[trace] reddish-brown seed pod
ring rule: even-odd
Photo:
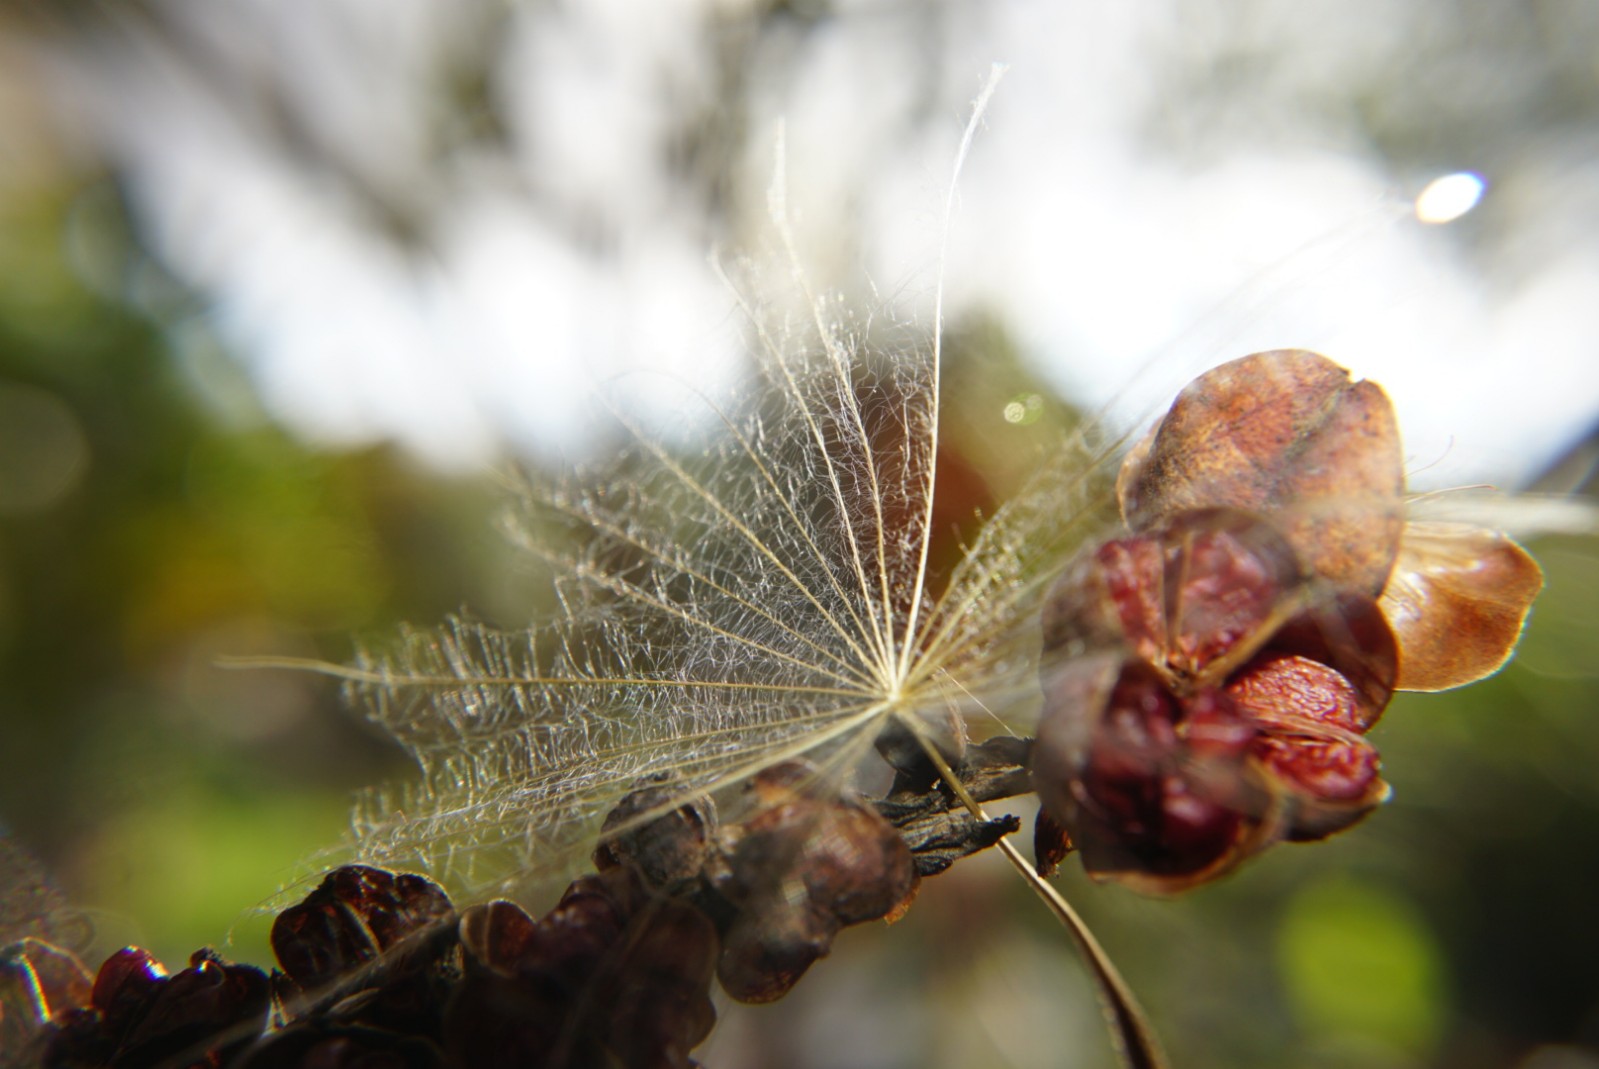
[[[1257,732],[1222,694],[1211,691],[1180,701],[1148,666],[1113,655],[1081,658],[1065,667],[1053,679],[1034,752],[1034,780],[1045,814],[1066,832],[1090,873],[1154,893],[1171,893],[1207,881],[1230,869],[1275,834],[1247,760]],[[1059,838],[1035,832],[1048,843]]]
[[[91,1002],[111,1028],[117,1031],[129,1027],[144,1010],[169,975],[165,967],[146,950],[135,947],[127,947],[116,952],[104,962],[95,977]]]
[[[658,1066],[664,1069],[685,1069],[692,1064],[689,1052],[709,1035],[717,1017],[708,993],[718,958],[719,944],[714,927],[705,915],[682,901],[655,900],[635,918],[608,987],[607,1046],[624,1066]]]
[[[669,809],[682,798],[682,792],[665,785],[643,787],[628,794],[607,814],[601,833],[601,844],[594,853],[594,864],[602,871],[621,865],[631,865],[652,889],[667,889],[700,876],[716,827],[715,806],[707,795],[694,796]],[[661,814],[641,824],[639,819],[652,812]]]
[[[515,976],[522,961],[536,954],[539,932],[537,924],[520,906],[505,900],[497,900],[463,910],[458,923],[459,944],[472,965],[488,969],[502,976]]]
[[[1377,604],[1363,593],[1333,593],[1303,574],[1291,549],[1266,519],[1231,509],[1202,509],[1174,515],[1165,526],[1105,543],[1070,568],[1051,595],[1045,614],[1046,651],[1058,666],[1044,675],[1044,710],[1032,759],[1033,780],[1051,826],[1035,829],[1041,868],[1057,863],[1067,841],[1080,850],[1089,873],[1167,894],[1211,880],[1280,838],[1319,838],[1352,824],[1387,796],[1374,749],[1363,737],[1391,698],[1398,650]]]
[[[580,877],[570,885],[556,906],[537,922],[537,937],[517,966],[523,975],[539,972],[577,987],[602,963],[609,948],[617,943],[632,917],[649,898],[633,872],[624,869]]]
[[[825,955],[840,927],[888,916],[911,894],[915,880],[914,863],[902,836],[876,810],[853,798],[817,793],[817,770],[805,762],[788,762],[761,772],[749,788],[756,809],[746,821],[723,830],[722,852],[712,874],[712,885],[738,912],[725,934],[718,975],[730,995],[743,1001],[769,1002],[784,995],[815,960]]]
[[[1284,534],[1308,572],[1334,586],[1377,596],[1402,650],[1398,690],[1440,691],[1473,682],[1497,671],[1510,657],[1543,579],[1536,562],[1508,535],[1467,525],[1404,522],[1402,456],[1392,407],[1381,389],[1370,382],[1351,382],[1347,372],[1322,356],[1299,350],[1279,350],[1241,358],[1202,375],[1185,389],[1156,429],[1126,458],[1117,481],[1123,516],[1135,530],[1153,529],[1184,509],[1227,505],[1268,515]]]
[[[1131,537],[1111,540],[1078,557],[1054,584],[1045,601],[1041,616],[1044,653],[1063,660],[1112,648],[1125,650],[1149,662],[1159,657],[1165,639],[1159,628],[1165,609],[1163,546],[1158,539]]]
[[[1398,644],[1385,615],[1373,600],[1359,593],[1317,591],[1315,597],[1273,633],[1264,652],[1297,655],[1331,667],[1353,688],[1352,703],[1343,726],[1365,733],[1375,724],[1395,692],[1399,658]]]
[[[444,1043],[455,1062],[464,1066],[581,1069],[593,1065],[688,1067],[688,1052],[708,1035],[716,1017],[707,993],[717,955],[716,929],[704,915],[685,902],[650,893],[633,870],[616,866],[604,873],[576,880],[556,907],[536,922],[510,902],[496,902],[466,910],[460,924],[465,972],[445,1017]]]
[[[539,925],[514,903],[499,901],[467,909],[460,918],[460,936],[464,959],[464,972],[444,1016],[443,1042],[453,1062],[493,1069],[498,1066],[538,1066],[546,1063],[538,1060],[554,1050],[560,1037],[567,1006],[567,993],[562,983],[522,978],[523,962],[537,962],[542,951]]]
[[[1267,640],[1284,621],[1283,608],[1302,597],[1306,583],[1290,545],[1261,517],[1231,509],[1202,509],[1180,514],[1166,528],[1108,541],[1082,557],[1054,586],[1043,609],[1044,652],[1062,658],[1093,650],[1120,649],[1153,668],[1177,690],[1213,685]]]
[[[788,993],[814,962],[827,955],[840,926],[836,920],[802,902],[794,903],[772,896],[747,900],[736,919],[723,935],[716,976],[727,994],[741,1002],[758,1004],[776,1001]]]
[[[910,893],[914,870],[909,850],[900,834],[873,808],[851,795],[817,793],[817,770],[805,762],[791,761],[760,772],[751,785],[757,808],[754,814],[725,837],[726,870],[717,888],[733,901],[786,885],[791,879],[800,878],[810,904],[846,925],[882,918]]]
[[[436,883],[415,874],[397,874],[369,866],[349,865],[332,871],[301,903],[282,912],[274,922],[270,941],[281,968],[302,990],[315,991],[370,963],[404,939],[438,927],[454,913],[448,898]]]
[[[46,1053],[43,1064],[48,1067],[110,1066],[125,1067],[167,1065],[216,1069],[260,1034],[267,1022],[271,996],[267,974],[251,966],[228,963],[207,949],[192,954],[189,967],[169,976],[148,953],[130,947],[109,958],[96,978],[91,1009],[70,1013]]]
[[[1270,636],[1281,623],[1283,610],[1303,597],[1305,580],[1294,552],[1274,527],[1252,514],[1230,509],[1206,509],[1177,514],[1160,532],[1156,541],[1162,548],[1163,573],[1146,579],[1164,595],[1159,617],[1139,622],[1143,631],[1156,630],[1158,654],[1144,658],[1161,667],[1178,688],[1214,685]]]
[[[1043,613],[1044,652],[1058,666],[1044,675],[1045,707],[1031,769],[1045,809],[1035,835],[1039,866],[1049,870],[1071,848],[1081,849],[1088,871],[1159,891],[1176,891],[1211,878],[1277,839],[1316,840],[1352,825],[1388,797],[1376,749],[1366,737],[1396,689],[1443,689],[1487,676],[1508,658],[1542,578],[1535,562],[1507,536],[1478,529],[1404,523],[1402,457],[1392,408],[1383,392],[1313,353],[1284,349],[1235,360],[1195,379],[1123,465],[1116,489],[1132,536],[1106,541],[1070,567],[1048,596]]]
[[[1362,734],[1359,698],[1349,680],[1328,666],[1299,656],[1271,654],[1256,659],[1228,685],[1227,693],[1261,728],[1251,747],[1251,755],[1261,763],[1266,780],[1278,788],[1287,807],[1284,832],[1287,838],[1300,840],[1319,839],[1352,825],[1388,797],[1388,787],[1381,779],[1377,750]]]
[[[1039,875],[1048,878],[1057,875],[1061,863],[1077,848],[1068,831],[1049,814],[1048,809],[1040,808],[1034,823],[1033,843],[1035,860],[1035,869]]]

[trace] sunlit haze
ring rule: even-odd
[[[1063,393],[1128,423],[1146,417],[1197,369],[1256,348],[1312,347],[1383,383],[1396,400],[1420,483],[1517,482],[1543,466],[1599,415],[1599,376],[1590,345],[1599,328],[1599,214],[1590,195],[1598,164],[1538,143],[1499,163],[1492,206],[1472,213],[1483,179],[1378,156],[1355,108],[1312,106],[1376,84],[1404,122],[1433,121],[1400,19],[1374,17],[1372,4],[1250,25],[1248,38],[1231,42],[1223,8],[1189,15],[1193,40],[1173,36],[1177,5],[987,5],[928,19],[908,9],[853,9],[745,40],[735,136],[714,124],[728,72],[715,65],[738,17],[727,3],[502,7],[423,0],[373,6],[346,0],[306,10],[244,3],[224,18],[193,6],[182,46],[132,28],[137,48],[62,54],[53,83],[125,174],[137,216],[169,266],[210,300],[205,322],[246,362],[273,415],[313,439],[343,444],[393,437],[437,465],[472,468],[508,447],[538,458],[580,457],[597,446],[588,407],[597,388],[650,421],[656,373],[712,389],[741,372],[743,312],[716,268],[752,249],[780,272],[764,198],[783,128],[792,222],[813,284],[865,307],[886,302],[930,325],[942,201],[963,113],[994,60],[1010,65],[961,181],[947,263],[947,321],[996,312],[1030,361]],[[1260,89],[1231,97],[1205,75],[1217,48],[1267,57]],[[428,94],[488,36],[495,41],[482,82],[448,113]],[[275,94],[281,122],[249,97],[253,85]],[[1496,238],[1454,231],[1487,212]]]

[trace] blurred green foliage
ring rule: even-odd
[[[285,673],[224,671],[215,662],[227,654],[281,654],[345,660],[356,635],[386,632],[398,618],[432,620],[470,600],[484,612],[516,599],[490,515],[499,505],[485,484],[429,476],[381,449],[331,454],[298,443],[248,409],[248,384],[216,353],[199,369],[195,338],[204,334],[206,313],[138,252],[108,183],[65,179],[59,185],[15,191],[0,204],[0,417],[0,584],[0,815],[16,836],[45,859],[75,900],[98,912],[104,947],[137,939],[172,961],[227,932],[319,851],[340,841],[351,791],[404,770],[400,756],[338,708],[334,686]],[[262,932],[249,928],[236,953],[264,959]],[[86,226],[95,245],[90,271],[81,263]]]
[[[1290,900],[1280,925],[1279,962],[1294,1014],[1312,1037],[1387,1045],[1414,1056],[1429,1053],[1435,1045],[1445,1000],[1441,985],[1437,946],[1427,924],[1414,906],[1384,887],[1331,878],[1304,886]]]

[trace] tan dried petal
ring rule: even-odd
[[[1278,350],[1251,355],[1211,370],[1184,389],[1155,431],[1127,457],[1117,482],[1123,518],[1136,530],[1146,530],[1187,509],[1227,506],[1268,514],[1275,518],[1306,569],[1337,584],[1375,594],[1381,590],[1397,552],[1402,521],[1403,461],[1396,420],[1389,399],[1374,382],[1352,382],[1347,371],[1321,355],[1301,350]]]
[[[1505,534],[1467,525],[1413,522],[1406,525],[1398,559],[1379,603],[1400,644],[1397,690],[1440,691],[1468,684],[1492,674],[1506,663],[1514,649],[1531,605],[1544,584],[1540,567],[1521,546]]]

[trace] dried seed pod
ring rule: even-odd
[[[660,1066],[670,1069],[692,1065],[687,1053],[708,1034],[716,1016],[707,993],[717,954],[717,937],[711,921],[685,902],[650,894],[632,869],[619,867],[575,881],[557,906],[536,922],[510,902],[496,902],[466,910],[459,924],[466,972],[445,1017],[445,1047],[460,1065],[580,1069],[592,1065]]]
[[[1253,752],[1268,780],[1287,804],[1286,836],[1296,840],[1319,839],[1351,826],[1388,798],[1388,785],[1381,779],[1376,747],[1364,737],[1388,706],[1399,671],[1399,647],[1376,603],[1362,594],[1344,594],[1293,619],[1271,638],[1271,643],[1229,680],[1225,691],[1261,728]]]
[[[1033,840],[1035,863],[1035,869],[1039,875],[1048,878],[1058,874],[1061,863],[1077,848],[1067,830],[1051,817],[1047,810],[1041,808],[1035,819]]]
[[[136,947],[127,947],[116,952],[103,963],[94,980],[92,1003],[113,1031],[121,1032],[131,1027],[152,1001],[169,976],[165,966],[146,950]]]
[[[1401,457],[1392,409],[1383,392],[1313,353],[1284,350],[1236,360],[1196,379],[1124,465],[1117,484],[1123,515],[1136,534],[1104,544],[1069,571],[1051,594],[1044,611],[1045,649],[1069,665],[1045,679],[1046,707],[1032,766],[1048,822],[1037,829],[1039,865],[1047,868],[1075,844],[1091,871],[1169,892],[1210,878],[1278,838],[1317,839],[1352,825],[1388,797],[1376,749],[1365,737],[1397,689],[1442,689],[1489,675],[1507,659],[1542,580],[1536,565],[1512,540],[1490,531],[1403,523]]]
[[[505,900],[497,900],[481,905],[470,907],[461,914],[458,925],[458,936],[461,947],[473,964],[493,971],[503,976],[514,976],[523,960],[537,953],[538,928],[532,918],[516,904]]]
[[[636,874],[624,869],[580,877],[569,886],[556,906],[537,922],[537,937],[518,964],[518,973],[538,972],[558,979],[575,988],[586,982],[591,974],[605,959],[608,949],[617,943],[632,917],[649,899]]]
[[[410,1036],[437,1038],[446,991],[452,980],[453,910],[442,889],[424,877],[361,866],[346,866],[330,873],[305,900],[280,914],[272,929],[272,944],[286,975],[276,974],[280,998],[292,1013],[307,1014],[325,1025],[368,1026]]]
[[[109,958],[95,981],[91,1008],[70,1014],[48,1049],[44,1061],[46,1067],[113,1066],[122,1069],[150,1066],[193,1066],[214,1069],[259,1035],[266,1025],[272,996],[267,974],[251,966],[228,963],[211,951],[202,949],[191,956],[189,967],[169,976],[147,952],[130,947]]]
[[[1227,691],[1262,727],[1251,746],[1251,755],[1259,761],[1269,782],[1280,790],[1279,798],[1287,807],[1283,831],[1286,838],[1303,841],[1323,838],[1355,823],[1388,798],[1389,788],[1380,777],[1380,762],[1376,748],[1356,731],[1317,717],[1322,711],[1348,705],[1353,692],[1343,677],[1324,665],[1297,657],[1272,657],[1252,666]]]
[[[902,836],[876,810],[853,798],[815,795],[817,772],[805,762],[787,762],[761,772],[750,784],[756,810],[744,823],[724,830],[722,855],[712,876],[713,886],[738,912],[725,935],[718,975],[730,995],[743,1001],[771,1001],[784,995],[815,960],[827,953],[838,928],[887,916],[910,895],[915,882],[914,863]]]
[[[1392,629],[1377,603],[1363,595],[1349,592],[1327,595],[1324,591],[1274,632],[1264,653],[1296,655],[1331,667],[1353,690],[1347,709],[1337,714],[1336,722],[1343,728],[1364,733],[1376,723],[1392,697],[1399,669],[1399,649]],[[1310,690],[1297,691],[1307,700],[1300,709],[1308,715],[1319,708]],[[1317,719],[1328,720],[1335,714],[1315,711]]]
[[[1034,753],[1034,778],[1045,815],[1065,829],[1092,876],[1115,879],[1147,892],[1172,893],[1217,877],[1268,842],[1278,831],[1262,786],[1254,780],[1248,758],[1258,732],[1227,697],[1214,689],[1180,700],[1147,665],[1111,654],[1074,660],[1051,683]],[[1047,831],[1034,834],[1051,845],[1048,854],[1058,854],[1061,845]]]
[[[1104,544],[1071,568],[1052,593],[1045,614],[1046,652],[1067,654],[1062,667],[1044,676],[1045,707],[1033,756],[1034,782],[1047,816],[1081,852],[1090,873],[1167,894],[1213,879],[1279,838],[1319,838],[1354,823],[1387,796],[1374,749],[1363,737],[1391,698],[1399,658],[1392,634],[1372,598],[1352,591],[1332,595],[1303,574],[1288,544],[1265,519],[1229,509],[1203,509],[1175,515],[1166,526]],[[1040,866],[1050,866],[1066,847],[1061,835],[1043,826],[1035,832]]]
[[[1234,360],[1200,376],[1185,388],[1152,434],[1126,459],[1117,481],[1123,517],[1134,530],[1152,530],[1185,510],[1225,506],[1271,515],[1307,570],[1332,583],[1377,596],[1384,586],[1398,551],[1402,523],[1403,457],[1394,412],[1382,388],[1368,381],[1352,382],[1347,371],[1321,355],[1301,350],[1275,350]]]
[[[1252,751],[1287,806],[1285,836],[1300,841],[1323,838],[1356,822],[1389,797],[1389,787],[1381,778],[1377,750],[1364,736],[1377,722],[1392,696],[1398,671],[1398,645],[1377,604],[1363,595],[1348,593],[1309,609],[1280,629],[1262,652],[1245,665],[1227,682],[1226,692],[1262,729]]]
[[[1117,481],[1123,516],[1135,530],[1151,529],[1185,508],[1230,506],[1268,514],[1282,531],[1308,572],[1331,584],[1378,597],[1402,650],[1399,689],[1426,691],[1450,689],[1489,676],[1509,659],[1542,581],[1541,571],[1526,551],[1505,534],[1465,525],[1404,522],[1402,454],[1391,404],[1376,384],[1350,381],[1346,371],[1319,355],[1295,349],[1256,354],[1218,367],[1189,384],[1154,431],[1127,457]]]
[[[443,1041],[454,1062],[492,1069],[496,1066],[542,1066],[559,1041],[567,1004],[567,992],[562,985],[525,979],[519,973],[523,960],[536,961],[540,952],[537,924],[514,903],[499,901],[467,909],[460,919],[461,943],[465,956],[465,972],[444,1015]]]
[[[624,1066],[658,1066],[664,1069],[686,1069],[693,1064],[689,1054],[711,1031],[717,1017],[708,993],[718,958],[718,940],[713,926],[703,913],[680,901],[657,901],[635,918],[626,939],[626,950],[614,967],[606,989],[608,995],[607,1046]]]
[[[620,865],[632,865],[652,889],[665,889],[700,877],[716,826],[715,806],[708,796],[698,795],[681,802],[682,792],[665,785],[643,787],[628,794],[607,814],[601,833],[601,844],[594,853],[594,863],[602,871]],[[640,817],[653,812],[661,815],[641,824]]]
[[[815,961],[827,955],[840,926],[837,920],[818,910],[774,896],[749,902],[723,936],[716,975],[724,990],[737,1001],[756,1004],[775,1001],[786,995]]]
[[[1081,558],[1054,586],[1043,609],[1044,651],[1066,657],[1109,648],[1123,649],[1152,668],[1177,689],[1212,686],[1263,644],[1283,622],[1283,608],[1305,597],[1306,582],[1291,547],[1268,522],[1255,515],[1231,509],[1202,509],[1179,514],[1163,529],[1106,542]]]
[[[275,921],[271,933],[272,947],[282,969],[302,990],[315,991],[370,963],[403,940],[439,927],[453,915],[453,908],[443,890],[427,878],[412,874],[397,874],[369,866],[349,865],[332,871],[301,903],[282,912]]]

